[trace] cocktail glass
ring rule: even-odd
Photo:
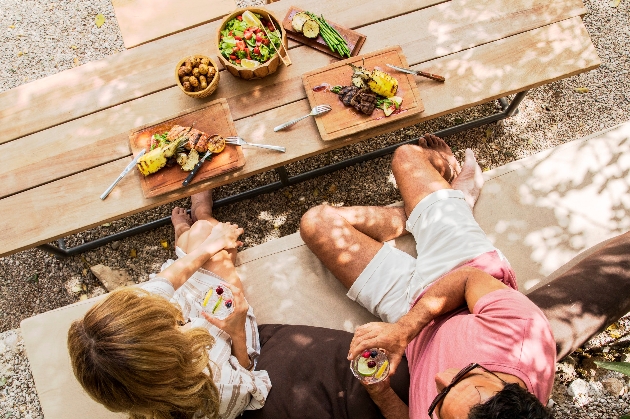
[[[234,311],[233,295],[230,289],[224,286],[218,285],[209,288],[201,305],[204,312],[219,319],[224,319]]]
[[[389,361],[387,356],[383,350],[377,348],[373,348],[358,355],[351,363],[351,370],[355,376],[364,383],[369,384],[377,383],[385,379],[389,373]]]

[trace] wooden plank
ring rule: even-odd
[[[0,143],[6,142],[158,91],[174,86],[173,70],[178,61],[186,55],[201,54],[213,57],[219,53],[213,41],[220,22],[211,22],[114,55],[102,60],[90,63],[23,85],[0,94],[0,123],[3,127]],[[308,0],[288,0],[270,4],[265,7],[278,16],[283,16],[291,5],[323,13],[328,17],[348,27],[365,25],[440,3],[444,0],[407,0],[383,9],[380,13],[366,13],[363,8],[364,0],[345,0],[342,8],[335,0],[326,0],[315,2]],[[361,12],[348,16],[343,15],[355,8]],[[369,4],[378,3],[370,0]]]
[[[340,61],[305,74],[302,78],[310,105],[314,107],[325,104],[331,106],[332,110],[320,116],[314,117],[323,141],[335,140],[364,131],[372,130],[378,126],[396,124],[398,120],[412,117],[424,110],[417,87],[412,75],[406,74],[395,75],[398,81],[398,90],[395,94],[402,98],[402,104],[399,110],[386,118],[382,110],[378,109],[368,116],[351,107],[344,106],[338,95],[328,91],[314,92],[315,87],[327,83],[332,86],[338,85],[343,86],[351,85],[353,70],[348,64],[363,66],[369,71],[378,67],[387,71],[386,63],[404,67],[409,67],[400,47],[391,47],[381,50]],[[292,126],[286,130],[293,130]]]
[[[126,48],[131,48],[153,40],[222,18],[237,8],[236,2],[232,0],[188,0],[184,3],[177,0],[111,0]]]
[[[325,142],[320,138],[314,121],[303,121],[290,136],[272,132],[272,127],[292,116],[308,113],[309,105],[306,99],[234,121],[238,133],[249,140],[287,146],[287,154],[262,153],[251,149],[243,149],[247,163],[241,172],[224,175],[186,190],[186,195],[211,187],[220,186],[295,161],[324,152],[399,128],[534,87],[595,68],[601,63],[580,18],[570,19],[424,63],[422,67],[446,76],[448,82],[441,84],[420,78],[416,79],[423,96],[425,111],[421,116],[403,121],[398,125],[379,127],[372,132],[350,137],[341,141]],[[99,196],[130,160],[129,156],[0,200],[0,211],[3,215],[2,224],[5,239],[0,242],[0,257],[128,215],[149,209],[183,197],[181,193],[173,193],[154,198],[143,198],[138,178],[129,175],[119,184],[106,201],[100,201]],[[56,215],[53,223],[50,218],[51,213]]]
[[[292,22],[294,16],[304,10],[293,6],[288,11],[282,22],[282,24],[287,34],[288,38],[295,40],[300,44],[304,44],[310,47],[333,56],[334,57],[340,59],[346,58],[330,48],[320,34],[315,38],[309,38],[305,36],[301,32],[297,32],[293,27]],[[363,34],[335,23],[327,19],[325,21],[336,30],[345,41],[351,56],[357,56],[366,38]]]
[[[178,88],[170,88],[40,132],[0,146],[0,151],[5,163],[0,166],[0,198],[119,158],[129,154],[126,139],[129,131],[141,125],[157,122],[189,108],[197,108],[218,97],[226,97],[235,120],[303,99],[306,95],[302,87],[301,74],[329,64],[335,59],[327,55],[314,53],[309,47],[292,49],[293,65],[253,84],[227,75],[222,78],[218,89],[208,100],[198,101],[182,94]],[[408,63],[415,64],[432,59],[441,54],[453,53],[464,48],[482,44],[543,25],[564,15],[578,16],[584,11],[581,1],[567,0],[550,3],[545,0],[516,0],[510,3],[494,0],[483,8],[458,9],[457,2],[450,9],[443,5],[422,10],[362,28],[369,36],[364,51],[370,51],[401,42]],[[415,31],[411,34],[395,30],[398,25],[409,26],[416,22],[437,32]],[[32,155],[28,162],[24,162],[22,151],[37,143],[43,151]],[[470,11],[467,21],[457,17],[466,10]],[[439,27],[440,22],[445,22],[446,28]],[[297,112],[288,119],[301,115]],[[60,96],[60,108],[64,106]]]
[[[153,134],[162,134],[168,131],[175,125],[187,127],[193,126],[197,129],[209,135],[217,134],[225,137],[238,135],[237,134],[226,99],[220,99],[212,102],[203,108],[195,111],[190,111],[156,124],[141,128],[130,134],[129,141],[133,154],[137,155],[141,150],[149,151],[151,144]],[[240,146],[227,145],[223,151],[209,157],[186,188],[218,175],[242,168],[246,162]],[[182,183],[187,177],[189,173],[184,171],[177,165],[163,168],[156,173],[146,176],[139,176],[144,196],[153,197],[184,188]]]

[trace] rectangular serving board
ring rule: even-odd
[[[418,114],[425,110],[415,81],[412,75],[399,72],[386,66],[387,63],[408,68],[408,64],[399,45],[344,60],[304,74],[303,83],[311,107],[326,104],[331,106],[332,110],[315,118],[318,129],[323,140],[329,141],[338,139],[371,129],[377,126],[393,123]],[[369,116],[361,113],[352,107],[345,106],[338,95],[329,91],[314,91],[315,87],[327,83],[331,86],[339,85],[344,86],[351,85],[351,78],[354,70],[347,64],[358,66],[363,66],[370,71],[376,67],[390,74],[398,80],[399,87],[396,95],[403,98],[400,109],[386,118],[382,110],[377,109]]]
[[[143,149],[149,151],[152,134],[159,134],[169,131],[174,125],[191,126],[194,122],[194,128],[211,135],[218,134],[224,137],[237,135],[226,99],[222,98],[209,103],[206,107],[193,111],[189,111],[155,124],[139,128],[131,132],[129,138],[131,148],[134,156]],[[141,183],[144,196],[148,198],[164,194],[181,188],[185,188],[182,184],[189,172],[184,172],[178,164],[171,167],[166,167],[148,176],[143,176],[138,170],[134,170],[141,179]],[[202,182],[212,177],[242,168],[246,162],[240,146],[227,145],[222,152],[213,155],[210,161],[206,161],[188,186]]]
[[[282,25],[286,32],[288,38],[304,44],[334,57],[342,59],[347,57],[343,57],[338,53],[330,49],[320,34],[317,38],[308,38],[301,33],[294,30],[292,23],[293,16],[303,10],[292,5],[284,18]],[[358,32],[327,20],[330,25],[339,32],[346,42],[351,56],[357,56],[366,39],[366,36]]]

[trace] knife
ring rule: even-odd
[[[126,167],[121,173],[118,177],[107,189],[100,197],[101,200],[104,200],[109,194],[117,184],[127,173],[129,173],[136,164],[140,157],[144,155],[146,150],[142,149]]]
[[[386,65],[389,67],[405,73],[421,76],[438,81],[443,82],[445,81],[445,78],[439,75],[434,74],[417,70],[408,69],[389,64]]]
[[[207,151],[199,161],[194,167],[193,169],[183,182],[182,184],[183,186],[187,186],[189,184],[204,162],[212,153],[211,151]]]

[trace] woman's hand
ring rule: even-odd
[[[229,316],[222,320],[213,317],[202,311],[203,317],[210,323],[228,333],[232,340],[231,351],[232,355],[236,358],[241,366],[248,369],[252,368],[253,364],[249,357],[246,341],[245,323],[249,306],[244,296],[242,291],[239,287],[227,283],[223,284],[232,291],[233,297],[233,304],[234,310]]]
[[[202,243],[202,247],[206,248],[210,251],[215,251],[215,244],[218,242],[222,249],[233,249],[242,246],[242,242],[237,239],[243,233],[243,229],[238,227],[238,225],[227,222],[223,223],[219,223],[215,225],[207,239]]]
[[[216,318],[208,314],[204,311],[201,312],[202,316],[210,323],[229,334],[233,341],[245,336],[245,324],[249,307],[249,305],[241,289],[233,285],[226,283],[221,284],[230,289],[233,295],[232,306],[234,310],[229,316],[222,320]]]

